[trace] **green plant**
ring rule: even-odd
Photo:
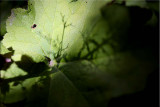
[[[0,53],[7,58],[11,58],[12,62],[0,71],[2,80],[1,87],[1,94],[0,98],[3,103],[12,103],[21,101],[25,101],[25,106],[32,106],[71,107],[106,106],[108,101],[112,98],[125,94],[127,94],[142,90],[145,85],[145,81],[149,73],[155,69],[155,63],[154,55],[155,50],[149,46],[154,47],[155,45],[148,42],[149,41],[152,43],[156,40],[148,38],[153,31],[152,30],[146,31],[149,28],[153,29],[157,28],[158,17],[156,15],[157,10],[152,10],[145,1],[140,6],[134,6],[127,0],[125,5],[124,2],[120,0],[116,3],[108,1],[88,0],[39,0],[41,1],[33,0],[29,0],[28,5],[28,9],[17,8],[12,10],[11,15],[7,20],[7,32],[4,37],[4,38],[0,43]],[[145,42],[143,34],[147,39]]]

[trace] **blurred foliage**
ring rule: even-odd
[[[27,8],[27,0],[2,0],[0,3],[0,36],[3,36],[6,32],[6,21],[8,17],[9,17],[11,13],[11,9],[20,7],[25,8]]]

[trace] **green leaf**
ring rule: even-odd
[[[21,87],[22,87],[21,85],[15,86],[13,86],[13,82],[9,83],[5,82],[2,81],[3,84],[1,86],[2,90],[4,88],[5,84],[7,84],[11,87],[13,88],[9,88],[8,92],[6,94],[2,93],[1,94],[0,98],[3,102],[8,103],[10,103],[18,101],[23,99],[24,97],[23,95],[24,93]],[[12,78],[18,76],[26,75],[26,74],[23,70],[19,69],[15,63],[13,63],[6,71],[2,70],[0,71],[1,75],[1,78],[6,79]]]
[[[126,0],[126,5],[129,6],[138,6],[144,8],[148,7],[147,6],[146,0],[140,0],[142,1],[136,0],[132,1],[134,0]]]
[[[50,94],[49,101],[50,101],[49,105],[52,106],[60,105],[63,107],[63,105],[70,104],[69,107],[76,106],[81,106],[81,104],[78,105],[78,101],[81,96],[83,96],[85,101],[87,101],[90,106],[100,106],[104,107],[107,106],[107,103],[111,98],[126,94],[128,94],[132,93],[136,91],[139,91],[144,88],[145,84],[145,81],[148,75],[153,69],[153,67],[151,63],[143,61],[136,60],[133,56],[128,53],[123,53],[109,57],[96,58],[94,61],[81,60],[81,61],[70,62],[64,65],[60,68],[63,73],[64,76],[60,77],[59,75],[60,80],[53,76],[53,79],[51,83]],[[75,88],[70,88],[69,89],[68,84],[72,84]],[[78,94],[73,94],[78,91]],[[73,89],[75,89],[76,88],[75,92]],[[80,102],[84,102],[82,101],[80,100]],[[72,97],[77,96],[74,98]],[[127,63],[130,62],[129,64]],[[147,67],[145,66],[148,65]],[[76,101],[77,103],[74,102]]]
[[[44,65],[32,63],[33,64],[29,66],[27,65],[23,65],[23,66],[20,70],[16,64],[17,63],[13,63],[6,71],[2,70],[0,71],[2,80],[1,89],[3,89],[5,90],[6,85],[9,85],[9,88],[7,92],[4,92],[2,91],[0,98],[4,103],[12,103],[20,101],[26,99],[32,88],[33,87],[38,83],[36,82],[42,83],[40,82],[42,73],[44,77],[48,75],[49,75],[49,73],[44,71],[47,71],[43,69]],[[23,70],[21,70],[25,68],[25,67],[29,67],[30,69],[28,73]],[[37,67],[37,65],[40,69],[38,71]],[[33,72],[32,74],[29,72]],[[43,73],[41,71],[42,69]],[[48,90],[47,86],[45,89],[47,88]],[[25,63],[20,63],[23,64]]]
[[[0,3],[1,23],[0,23],[1,29],[0,29],[0,35],[2,36],[3,35],[6,33],[6,21],[8,16],[9,17],[11,8],[12,7],[11,4],[8,3],[8,2],[5,1],[5,2],[1,2],[1,4]],[[5,8],[6,5],[8,8]],[[5,8],[5,9],[4,8]],[[3,10],[3,11],[2,11]]]
[[[0,36],[5,36],[3,35],[7,32],[6,29],[6,21],[8,17],[9,17],[11,13],[11,9],[14,8],[21,7],[26,8],[26,5],[27,1],[21,0],[17,1],[16,2],[14,1],[1,1],[0,6],[0,14],[1,18],[0,23],[1,28],[0,31]]]
[[[152,14],[150,10],[145,9],[135,6],[131,7],[127,7],[123,5],[115,4],[109,6],[105,6],[102,10],[103,17],[99,16],[99,20],[95,21],[96,25],[92,28],[89,34],[87,27],[82,33],[82,38],[84,38],[84,44],[80,49],[79,54],[71,56],[65,60],[71,61],[60,65],[60,69],[66,77],[60,77],[68,80],[62,81],[57,82],[60,84],[54,83],[59,80],[54,76],[50,93],[51,95],[49,99],[50,103],[48,104],[51,106],[61,105],[62,107],[69,103],[65,102],[65,95],[70,95],[72,96],[68,96],[68,100],[75,99],[68,104],[73,104],[68,106],[80,106],[80,105],[74,105],[76,100],[78,104],[77,98],[83,96],[90,106],[100,106],[105,107],[111,98],[120,96],[126,94],[130,94],[135,92],[140,91],[145,87],[147,77],[150,72],[154,71],[155,67],[154,59],[149,52],[153,49],[149,48],[150,43],[145,40],[142,42],[141,35],[145,31],[139,31],[139,27],[142,27],[144,29],[149,26],[144,25],[151,19]],[[71,98],[75,95],[72,94],[77,91],[72,91],[72,89],[66,87],[65,89],[60,85],[65,84],[71,83],[75,86],[79,93],[76,98]],[[132,37],[139,37],[139,40],[134,40],[140,44],[132,43],[128,43],[129,39],[128,35]],[[143,13],[141,14],[137,14],[137,16],[133,17],[137,11],[138,9],[138,13]],[[78,47],[73,50],[79,50],[79,46],[74,47]],[[146,36],[151,35],[146,32]],[[58,96],[59,92],[63,95]],[[136,32],[140,33],[135,36]],[[139,17],[139,21],[135,20]],[[145,43],[145,46],[140,43]],[[138,28],[134,28],[138,26]],[[77,43],[74,44],[77,45]],[[68,83],[65,82],[68,81]]]
[[[4,55],[5,54],[10,52],[0,41],[0,54]]]
[[[95,0],[91,0],[86,2],[84,1],[79,1],[71,3],[68,1],[62,1],[60,0],[56,1],[52,0],[40,1],[36,1],[30,0],[29,3],[28,10],[23,9],[19,8],[17,9],[13,9],[11,15],[7,21],[7,31],[8,33],[4,36],[3,43],[7,48],[12,47],[15,51],[15,55],[20,54],[24,54],[28,55],[33,58],[36,62],[43,60],[42,56],[45,56],[50,58],[53,59],[53,54],[57,52],[60,48],[62,50],[65,48],[69,45],[69,47],[72,47],[75,40],[77,42],[78,39],[81,34],[80,32],[83,32],[83,29],[85,29],[89,26],[85,26],[87,21],[88,25],[93,20],[91,16],[93,16],[97,14],[98,10],[102,4],[106,3],[104,2],[100,2],[99,5],[96,5]],[[35,24],[36,24],[36,28],[30,28]],[[96,7],[96,11],[93,15],[93,9],[95,9]],[[57,47],[54,46],[57,45]]]
[[[9,66],[7,70],[2,70],[0,71],[1,75],[2,81],[1,87],[2,91],[0,99],[5,103],[12,103],[20,101],[27,98],[28,96],[28,94],[34,85],[38,83],[37,82],[41,80],[41,76],[43,75],[44,77],[49,75],[50,73],[48,72],[49,68],[46,64],[41,62],[39,63],[35,63],[30,57],[26,56],[22,56],[22,57],[21,61],[14,62]],[[7,91],[8,92],[6,92],[2,90],[6,90],[6,84],[9,87]],[[41,83],[40,81],[39,83]],[[15,97],[12,97],[13,96]]]
[[[153,14],[149,9],[144,9],[137,6],[127,6],[119,4],[110,3],[106,5],[110,1],[86,0],[88,1],[82,0],[30,0],[28,6],[28,10],[22,9],[20,8],[12,10],[12,14],[7,21],[7,33],[2,41],[4,47],[8,48],[12,47],[14,51],[14,56],[12,56],[14,63],[5,71],[1,71],[5,77],[3,75],[3,80],[10,79],[9,86],[10,84],[9,92],[6,92],[6,99],[2,102],[11,103],[26,99],[26,106],[50,106],[48,107],[57,106],[62,107],[66,106],[70,107],[93,106],[99,106],[106,107],[108,102],[112,98],[125,94],[129,94],[143,89],[145,85],[145,81],[149,73],[154,70],[156,65],[153,57],[154,53],[151,48],[154,41],[147,37],[153,33],[146,30],[151,26],[146,24],[151,18]],[[24,85],[26,90],[24,92],[20,84],[16,84],[15,78],[19,80]],[[45,64],[47,58],[52,67],[50,70]],[[21,71],[28,74],[20,76]],[[143,40],[144,34],[148,41]],[[15,99],[10,99],[13,94]],[[15,76],[10,74],[14,71]],[[14,91],[11,90],[13,87]]]
[[[63,107],[65,106],[70,107],[75,107],[73,106],[80,107],[89,107],[89,105],[85,98],[83,97],[77,88],[72,82],[73,81],[70,81],[66,75],[65,75],[60,71],[59,71],[55,73],[52,78],[54,79],[51,80],[51,84],[49,92],[48,103],[48,107],[58,106]]]

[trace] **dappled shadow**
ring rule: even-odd
[[[109,26],[109,30],[111,37],[107,39],[107,33],[105,38],[100,35],[95,35],[103,38],[100,44],[93,35],[91,38],[89,34],[86,35],[84,34],[81,35],[83,39],[83,44],[77,56],[70,57],[70,59],[66,57],[65,60],[70,62],[60,68],[66,76],[72,81],[75,86],[85,97],[91,105],[95,106],[94,102],[95,103],[99,101],[103,101],[97,104],[105,104],[102,106],[107,106],[107,102],[111,94],[121,93],[124,94],[134,92],[141,90],[145,87],[145,81],[150,72],[152,72],[158,68],[158,29],[158,24],[159,20],[157,12],[153,11],[149,9],[142,8],[135,6],[127,7],[123,4],[112,4],[102,8],[102,14],[103,18],[107,21]],[[87,64],[80,63],[85,60],[89,61],[96,59],[95,54],[99,54],[99,50],[102,50],[106,56],[109,54],[103,50],[106,45],[112,46],[114,53],[122,53],[129,52],[132,58],[128,57],[127,54],[124,56],[119,56],[119,58],[116,58],[113,53],[111,55],[115,57],[112,62],[108,61],[107,69],[102,68],[106,73],[99,70],[95,71],[97,68],[92,67]],[[94,44],[95,48],[91,48],[89,44]],[[104,102],[102,97],[103,96],[106,95]],[[121,9],[126,11],[120,13]],[[83,51],[88,51],[83,55]],[[154,22],[154,24],[150,23]],[[112,74],[114,75],[107,75]]]
[[[7,79],[1,78],[0,80],[0,84],[1,92],[4,97],[5,100],[5,96],[10,92],[11,88],[12,86],[12,88],[17,86],[21,86],[21,90],[27,91],[26,90],[28,86],[24,85],[23,86],[23,82],[29,79],[39,77],[38,81],[34,83],[31,87],[30,92],[32,92],[32,93],[34,97],[35,89],[40,91],[35,91],[37,92],[36,96],[37,96],[39,92],[40,93],[44,91],[45,94],[42,96],[48,95],[46,94],[49,88],[50,82],[49,84],[50,80],[50,76],[48,76],[54,72],[49,72],[49,67],[46,63],[42,62],[36,63],[32,60],[32,58],[26,55],[24,55],[21,57],[21,61],[14,62],[17,66],[25,72],[28,74],[24,75],[20,75],[15,77],[9,78],[5,78]],[[13,83],[11,87],[10,83]],[[30,96],[32,96],[31,94]],[[18,90],[17,91],[18,93]]]
[[[0,70],[6,70],[10,67],[13,62],[11,59],[11,57],[14,53],[14,49],[13,51],[12,47],[8,48],[8,50],[11,51],[7,53],[2,55],[1,53],[0,56]]]
[[[47,71],[48,66],[43,62],[41,62],[37,63],[32,60],[32,58],[26,55],[24,55],[22,56],[20,61],[15,62],[18,66],[18,67],[22,69],[28,73],[28,75],[36,75],[41,73],[45,71],[46,69]]]
[[[112,3],[109,5],[107,5],[102,8],[101,11],[103,19],[101,20],[106,20],[107,23],[105,23],[109,26],[108,30],[106,27],[106,32],[105,36],[101,35],[97,35],[96,33],[91,36],[91,30],[90,32],[86,34],[82,33],[81,35],[83,40],[83,44],[78,53],[77,56],[73,56],[70,58],[65,57],[64,59],[67,61],[73,61],[85,59],[88,60],[94,60],[101,50],[103,54],[104,54],[108,56],[111,55],[121,52],[125,52],[129,51],[132,54],[139,59],[141,59],[146,60],[144,59],[153,60],[151,61],[156,60],[157,56],[158,36],[158,23],[159,21],[155,11],[153,11],[150,9],[143,8],[136,6],[132,6],[128,7],[124,5],[124,3],[120,4]],[[111,47],[112,47],[113,53],[110,54],[104,49],[107,45]],[[100,39],[101,37],[101,42],[97,41],[96,37],[99,36]],[[93,31],[96,26],[96,25],[92,28]],[[150,23],[155,22],[152,24]],[[157,20],[158,22],[155,21]],[[92,46],[90,45],[93,44]]]
[[[146,64],[142,62],[139,63],[139,59],[153,60],[152,56],[154,56],[156,52],[155,53],[156,38],[158,30],[157,28],[157,24],[152,26],[146,23],[150,20],[154,13],[147,9],[143,9],[135,6],[133,7],[125,7],[127,10],[126,18],[120,16],[124,14],[116,16],[115,10],[119,10],[124,9],[124,5],[112,4],[106,7],[102,8],[102,12],[103,20],[108,21],[109,26],[109,30],[111,33],[111,37],[108,38],[107,32],[104,38],[103,36],[101,42],[98,42],[95,37],[97,35],[90,37],[90,33],[81,35],[84,41],[83,45],[78,54],[77,55],[69,59],[66,56],[68,55],[62,55],[62,52],[65,48],[62,47],[63,39],[60,43],[60,47],[57,54],[56,53],[54,57],[59,64],[63,57],[67,63],[59,67],[62,72],[59,71],[56,76],[54,76],[52,83],[53,87],[49,91],[51,77],[49,75],[57,71],[57,68],[52,69],[54,72],[48,72],[48,65],[43,62],[35,63],[30,56],[24,55],[21,57],[21,61],[14,62],[20,69],[24,70],[27,74],[22,76],[20,75],[16,77],[5,79],[0,80],[1,91],[4,95],[10,91],[9,83],[14,82],[13,86],[21,85],[22,90],[26,90],[26,86],[23,86],[23,81],[31,78],[40,77],[31,87],[28,99],[27,100],[27,106],[46,106],[48,96],[48,92],[52,92],[53,96],[51,96],[51,104],[55,103],[55,104],[59,105],[72,104],[70,102],[76,101],[73,103],[76,104],[80,103],[81,98],[84,98],[88,104],[95,106],[107,106],[107,100],[116,95],[120,95],[125,93],[129,93],[138,89],[143,87],[144,83],[147,73],[150,69],[149,68],[147,72]],[[90,64],[90,60],[96,59],[96,54],[99,54],[99,49],[104,53],[102,54],[108,55],[107,51],[103,48],[107,45],[111,45],[115,53],[130,51],[138,60],[136,61],[129,57],[125,56],[125,57],[120,56],[122,62],[115,58],[113,62],[109,61],[110,65],[107,69],[97,69],[99,68],[91,63]],[[66,22],[64,22],[64,26],[62,39],[64,35],[65,26]],[[82,54],[84,51],[88,51],[86,53]],[[46,60],[51,61],[48,57]],[[125,19],[132,18],[127,21]],[[81,97],[76,97],[80,94]],[[149,37],[153,35],[156,37]],[[103,70],[109,72],[102,72]],[[107,14],[110,12],[112,15]],[[115,5],[118,8],[114,8]],[[78,61],[82,59],[84,61]],[[90,46],[92,43],[93,47]],[[157,59],[156,55],[154,58]],[[101,38],[101,35],[98,37]],[[112,21],[110,20],[115,19]],[[142,51],[142,53],[139,52]]]

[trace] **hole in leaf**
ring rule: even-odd
[[[38,25],[34,24],[30,27],[34,29],[35,27],[36,29],[36,26]]]

